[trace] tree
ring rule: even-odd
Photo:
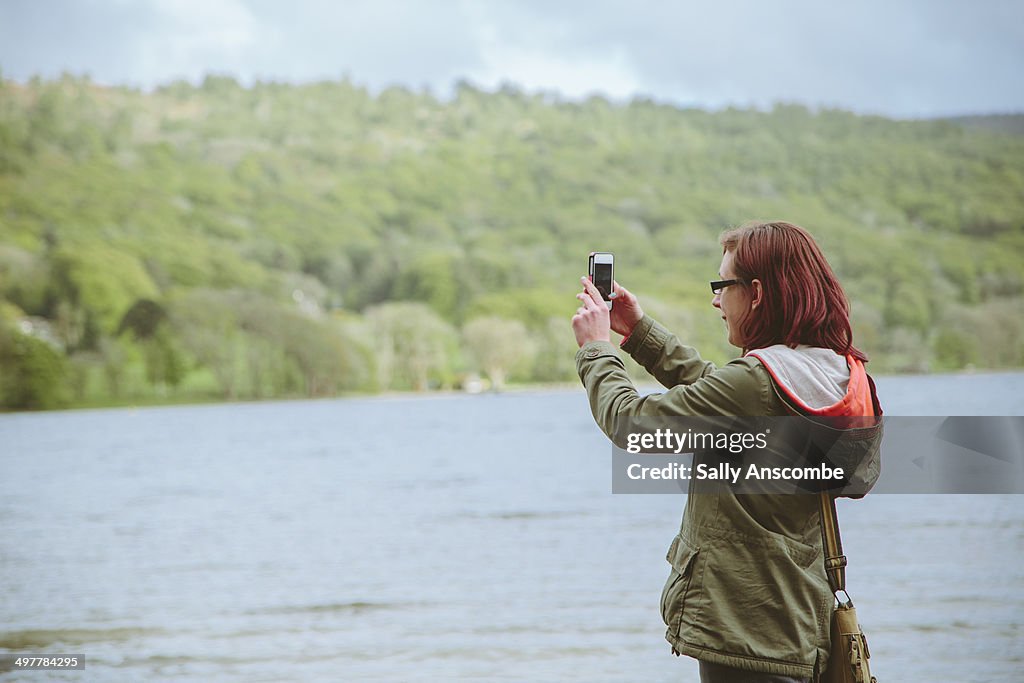
[[[123,316],[136,300],[155,296],[157,288],[138,259],[131,254],[96,243],[87,246],[74,248],[62,247],[51,257],[57,296],[95,318],[101,331],[108,334],[116,331]]]
[[[490,378],[493,389],[498,390],[504,387],[507,376],[516,369],[525,365],[533,357],[536,348],[523,324],[519,321],[495,317],[482,317],[470,321],[463,329],[463,338],[470,353],[478,366]]]
[[[453,328],[445,322],[425,304],[413,302],[394,302],[367,309],[366,315],[376,344],[378,366],[377,376],[380,389],[411,387],[418,391],[424,391],[429,388],[431,380],[443,381],[451,365],[451,359],[455,352],[457,338]]]
[[[163,306],[150,299],[139,299],[127,310],[121,320],[117,330],[118,335],[130,331],[136,340],[143,340],[152,338],[157,334],[158,330],[167,320],[167,313]]]
[[[11,325],[0,320],[0,408],[19,410],[42,410],[62,407],[67,401],[65,378],[66,366],[64,358],[59,351],[40,339],[24,334]]]
[[[575,353],[577,349],[569,318],[552,316],[547,319],[546,324],[532,336],[536,342],[537,348],[533,364],[532,379],[542,382],[560,382],[571,381],[576,378],[575,361]]]
[[[167,312],[161,304],[149,299],[138,299],[128,310],[122,318],[117,331],[118,335],[130,332],[135,340],[142,348],[146,369],[146,377],[151,385],[160,389],[167,386],[177,387],[183,379],[186,371],[185,364],[169,325]]]
[[[403,271],[398,278],[394,288],[396,297],[406,300],[422,301],[430,305],[441,316],[451,319],[456,315],[460,298],[456,274],[457,270],[455,261],[449,254],[433,252],[421,255],[414,259]]]
[[[185,349],[214,375],[223,397],[236,398],[238,387],[239,350],[242,342],[236,315],[236,298],[232,293],[214,290],[193,290],[181,298],[171,302],[169,315]]]

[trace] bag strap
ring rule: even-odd
[[[852,601],[846,591],[846,574],[847,558],[843,552],[837,514],[834,497],[827,491],[820,491],[819,496],[820,519],[823,543],[824,565],[826,574],[831,590],[841,604],[852,606]],[[865,372],[868,381],[874,416],[880,418],[883,414],[873,378]],[[798,415],[802,414],[772,380],[772,385],[776,394],[780,399],[790,415]],[[838,595],[842,591],[846,596],[846,603],[842,602]]]
[[[826,491],[819,493],[820,513],[825,569],[830,587],[834,593],[845,592],[846,581],[845,570],[847,563],[847,558],[843,552],[834,498]]]

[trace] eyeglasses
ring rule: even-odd
[[[737,284],[745,284],[745,281],[741,279],[728,279],[730,280],[711,281],[710,284],[711,290],[714,295],[720,295],[721,293],[726,287]]]

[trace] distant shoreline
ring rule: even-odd
[[[498,391],[488,390],[474,393],[456,389],[443,389],[424,391],[406,390],[402,391],[392,390],[374,393],[349,392],[331,396],[311,397],[303,396],[227,399],[197,396],[184,396],[177,400],[173,397],[144,399],[144,400],[75,405],[45,410],[0,411],[0,416],[5,415],[100,410],[129,410],[133,409],[190,406],[263,404],[279,402],[358,400],[436,399],[468,396],[489,397],[535,393],[583,393],[583,387],[573,382],[512,384]],[[937,373],[893,373],[873,376],[877,379],[916,377],[920,378],[967,377],[1002,375],[1024,375],[1024,367],[998,370],[966,370]],[[636,384],[641,393],[651,393],[664,388],[652,381]]]

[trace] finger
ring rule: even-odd
[[[576,294],[576,298],[582,302],[582,305],[579,310],[579,314],[597,307],[593,303],[591,298],[588,293],[584,292]]]
[[[584,286],[584,293],[588,295],[595,307],[603,303],[603,298],[600,292],[593,283],[593,282],[586,278],[581,278]]]
[[[604,298],[600,291],[591,279],[589,283],[593,289],[592,289],[591,293],[599,302],[605,299]],[[617,286],[613,280],[612,290],[609,294],[608,300],[613,299],[617,297]]]
[[[589,291],[585,291],[578,294],[577,298],[583,302],[584,307],[588,310],[593,310],[597,309],[600,303],[600,298],[596,299],[594,297]]]
[[[589,277],[582,280],[584,288],[589,293],[593,296],[601,297],[600,291],[598,289],[591,279]]]

